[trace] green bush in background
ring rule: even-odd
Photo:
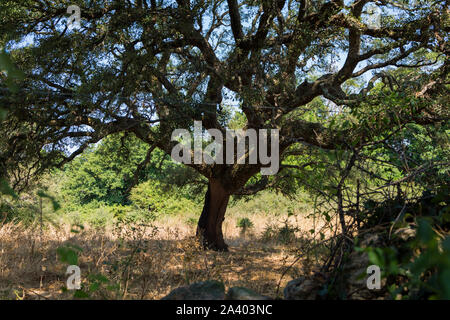
[[[237,227],[240,228],[241,232],[242,235],[245,236],[248,230],[252,228],[253,226],[253,222],[248,218],[239,218],[237,222]]]
[[[187,214],[198,213],[200,209],[199,204],[191,200],[183,197],[177,192],[175,187],[169,187],[161,185],[159,182],[151,180],[143,183],[134,188],[131,192],[129,198],[132,203],[142,210],[147,210],[159,214]]]

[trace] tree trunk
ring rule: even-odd
[[[210,179],[208,186],[208,190],[205,196],[204,206],[198,223],[197,234],[204,248],[219,251],[228,251],[228,247],[223,239],[222,226],[225,217],[225,213],[230,196],[230,195],[217,180]]]

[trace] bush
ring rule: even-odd
[[[288,212],[292,207],[297,212],[307,212],[312,211],[312,206],[310,197],[306,193],[299,192],[295,195],[291,197],[288,197],[280,193],[269,190],[264,190],[253,196],[247,197],[239,197],[233,196],[229,205],[228,212],[237,216],[239,216],[241,212],[245,212],[249,216],[263,214],[267,216],[274,216],[278,217],[283,215],[283,213]]]
[[[130,206],[115,205],[108,208],[108,209],[112,214],[116,222],[124,222],[132,224],[137,223],[147,223],[153,221],[155,217],[154,213],[144,210],[138,208],[134,208]]]
[[[151,180],[138,185],[132,189],[129,199],[140,209],[152,212],[156,214],[177,214],[181,213],[186,214],[192,214],[199,211],[199,206],[191,200],[180,196],[175,187],[165,186],[156,181]]]
[[[250,230],[253,226],[253,222],[248,218],[239,218],[237,222],[237,227],[241,229],[241,233],[244,237],[249,228]]]
[[[106,205],[99,203],[95,203],[95,205],[92,204],[84,206],[72,207],[69,212],[67,212],[64,218],[70,223],[73,224],[83,225],[85,223],[97,229],[102,229],[109,225],[109,223],[113,220],[114,214],[109,209]]]
[[[412,300],[423,299],[450,299],[450,236],[442,238],[433,229],[431,224],[426,219],[421,219],[418,224],[417,229],[417,236],[412,240],[407,242],[402,245],[393,245],[386,247],[378,247],[358,248],[356,249],[367,253],[370,263],[379,266],[382,271],[382,277],[387,279],[387,288],[394,299]]]
[[[286,224],[281,227],[278,232],[278,241],[283,244],[289,244],[293,242],[296,238],[296,236],[295,234],[298,230],[298,228],[290,226],[290,225],[286,223]]]
[[[45,223],[49,222],[54,224],[54,213],[59,209],[59,205],[53,196],[48,195],[43,192],[39,192],[36,194],[23,194],[21,199],[8,199],[4,196],[0,196],[0,223],[16,222],[20,222],[27,226],[29,226],[37,222],[40,223],[41,215],[42,212],[42,221]],[[39,202],[41,198],[42,203]]]
[[[238,218],[237,227],[238,227],[245,230],[253,227],[253,222],[248,218],[240,218],[239,220]]]
[[[270,241],[274,241],[278,242],[282,244],[291,244],[296,238],[296,233],[299,228],[291,226],[286,220],[284,224],[282,227],[280,227],[273,224],[267,224],[263,232],[262,236],[262,240],[266,242]]]
[[[5,202],[0,203],[0,223],[2,222],[6,223],[15,221],[19,221],[25,224],[25,225],[29,225],[33,223],[37,219],[38,215],[38,208],[31,203],[10,203],[5,201]]]

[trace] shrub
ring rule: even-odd
[[[291,244],[296,238],[296,233],[298,230],[298,228],[291,225],[286,220],[283,226],[280,227],[274,224],[267,224],[263,231],[262,236],[262,240],[265,242],[274,241],[278,242],[282,244]]]
[[[238,227],[242,229],[248,229],[253,227],[253,222],[248,218],[240,218],[239,220],[238,218],[237,227]]]
[[[239,218],[237,222],[237,227],[241,229],[241,233],[244,237],[247,231],[247,230],[253,227],[253,222],[248,218]]]
[[[280,243],[285,244],[289,244],[293,242],[296,238],[295,232],[298,231],[298,228],[290,226],[289,224],[285,223],[279,230],[278,232],[277,239]]]
[[[180,196],[175,187],[163,185],[157,181],[151,180],[138,185],[132,189],[129,199],[138,207],[143,210],[147,210],[156,214],[164,214],[193,213],[198,212],[199,209],[197,204],[191,200]]]

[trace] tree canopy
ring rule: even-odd
[[[31,175],[51,166],[60,166],[72,160],[92,144],[116,132],[130,132],[147,144],[150,153],[157,147],[169,154],[176,142],[171,141],[171,133],[178,128],[190,128],[195,120],[200,120],[205,128],[225,131],[224,106],[231,106],[245,116],[245,129],[275,128],[280,130],[281,163],[286,156],[301,152],[304,145],[327,149],[350,149],[370,143],[382,133],[407,123],[428,124],[448,119],[448,44],[448,9],[445,1],[300,0],[253,1],[249,0],[105,1],[72,1],[81,8],[81,27],[72,29],[66,24],[68,1],[22,0],[0,3],[0,43],[11,55],[17,65],[25,74],[25,80],[16,83],[18,89],[15,93],[8,90],[2,73],[0,104],[10,112],[0,127],[3,144],[0,149],[2,175],[10,177],[17,187]],[[215,199],[213,186],[204,204],[213,211],[224,211],[229,195],[257,190],[261,185],[245,186],[249,179],[259,172],[262,164],[203,164],[189,164],[211,181],[217,181],[217,187],[224,196]],[[375,26],[370,23],[368,7],[375,4],[381,13],[380,25]],[[344,117],[357,117],[353,125],[333,124]],[[387,96],[391,98],[384,109],[370,114]],[[413,73],[395,73],[395,70],[418,70]],[[383,90],[373,90],[382,84]]]

